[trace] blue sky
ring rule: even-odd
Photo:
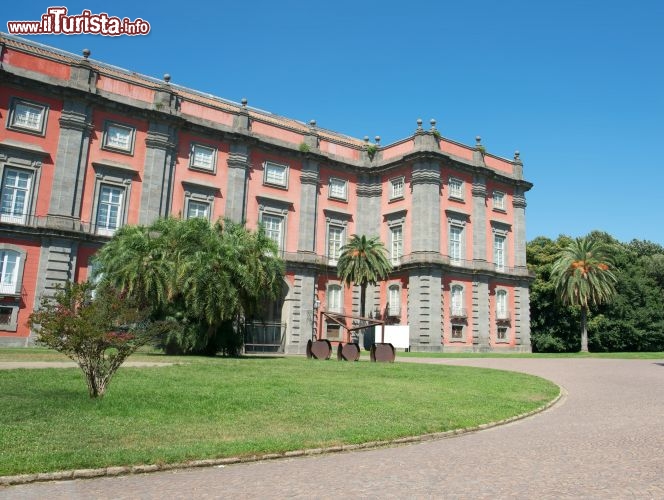
[[[307,122],[315,118],[320,126],[358,137],[381,135],[383,145],[407,136],[415,130],[417,118],[437,120],[439,129],[445,137],[472,145],[477,134],[489,152],[512,159],[514,150],[520,150],[526,178],[536,185],[527,195],[527,239],[537,236],[582,235],[594,229],[605,230],[620,240],[647,239],[664,245],[661,199],[664,181],[664,91],[664,1],[646,0],[635,2],[567,0],[544,2],[522,0],[428,1],[409,2],[381,1],[202,1],[146,3],[118,0],[111,2],[63,2],[71,14],[85,10],[134,19],[140,17],[152,25],[148,36],[122,37],[47,35],[30,39],[79,54],[87,46],[93,58],[157,78],[170,72],[173,82],[235,101],[247,96],[249,105]],[[0,30],[6,31],[6,20],[38,20],[52,3],[35,1],[3,4]]]

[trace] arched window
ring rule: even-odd
[[[496,292],[496,320],[505,320],[509,319],[509,316],[507,302],[507,291],[501,289]]]
[[[464,305],[464,297],[463,299],[464,291],[462,285],[453,285],[451,288],[451,308],[450,312],[452,317],[458,317],[456,318],[466,317]]]
[[[328,312],[342,313],[342,289],[341,285],[337,284],[331,284],[328,286],[327,297],[327,308]]]
[[[22,265],[23,255],[16,250],[6,249],[0,249],[0,294],[14,295],[20,293],[21,287],[20,281]]]
[[[388,316],[393,317],[400,317],[401,306],[400,299],[400,286],[397,284],[391,284],[388,289]]]

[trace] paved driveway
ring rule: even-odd
[[[14,486],[0,491],[0,498],[291,498],[554,498],[664,498],[664,360],[548,359],[441,359],[428,362],[507,369],[536,374],[554,381],[566,389],[567,395],[560,403],[542,414],[504,426],[457,437],[391,448],[209,468],[119,477]]]

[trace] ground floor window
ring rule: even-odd
[[[451,337],[452,340],[463,340],[463,325],[459,324],[452,324]]]
[[[508,330],[507,326],[498,326],[497,329],[497,341],[500,342],[507,342],[508,340]]]

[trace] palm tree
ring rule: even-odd
[[[615,286],[617,279],[612,270],[614,264],[612,247],[596,239],[586,237],[576,239],[563,249],[553,266],[551,275],[557,295],[564,304],[581,307],[581,352],[588,352],[587,323],[587,315],[589,306],[594,306],[604,303],[609,302],[616,293]]]
[[[375,285],[377,281],[387,277],[392,268],[385,246],[378,237],[368,238],[364,236],[352,235],[350,241],[341,248],[341,253],[337,265],[337,271],[339,278],[343,280],[349,288],[353,284],[360,285],[360,316],[365,317],[366,288],[368,284]]]

